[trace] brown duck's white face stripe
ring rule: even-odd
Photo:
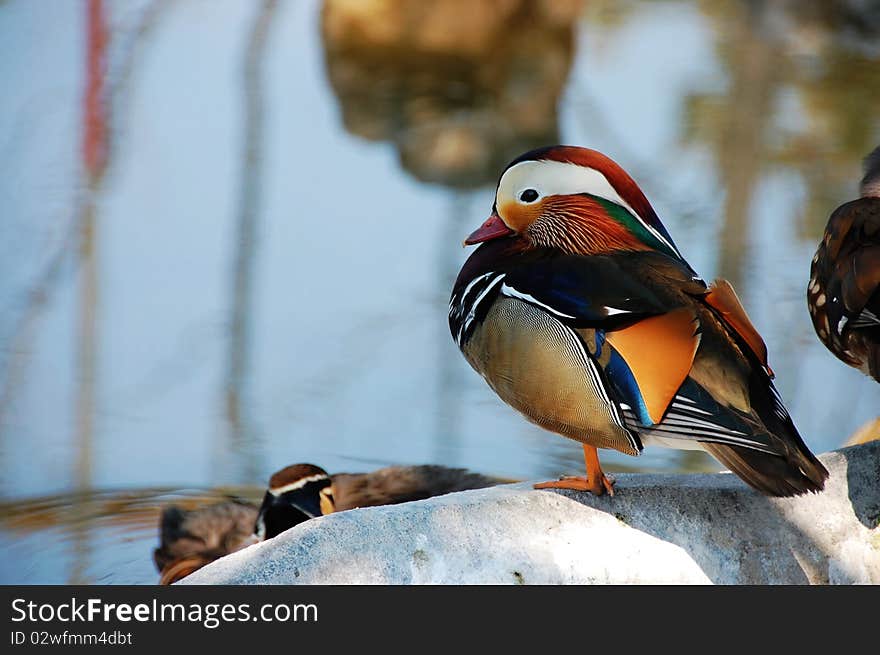
[[[601,171],[574,163],[551,160],[530,160],[517,163],[506,170],[502,176],[496,192],[496,205],[498,214],[507,226],[520,233],[541,216],[545,199],[552,196],[587,194],[612,202],[626,209],[650,233],[674,252],[678,250],[652,226],[624,199]]]
[[[268,489],[270,493],[275,496],[279,496],[283,494],[303,487],[309,483],[329,479],[329,476],[325,474],[317,474],[309,476],[303,477],[288,484],[281,486]]]

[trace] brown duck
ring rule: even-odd
[[[331,475],[318,466],[300,463],[286,467],[272,475],[261,508],[238,498],[187,511],[177,506],[169,506],[163,510],[160,522],[161,545],[154,551],[154,561],[161,574],[160,584],[171,584],[218,558],[262,540],[273,537],[311,518],[354,508],[402,503],[465,490],[482,488],[510,481],[473,473],[464,469],[430,465],[393,466],[366,473],[340,473]]]
[[[880,146],[865,159],[864,176],[860,185],[861,198],[842,204],[831,214],[821,241],[812,262],[807,293],[807,303],[814,328],[819,339],[836,357],[880,382]]]
[[[506,481],[470,472],[465,469],[431,465],[407,466],[393,466],[366,473],[338,473],[331,476],[321,468],[311,464],[295,464],[276,472],[271,478],[257,520],[256,533],[261,539],[271,538],[310,518],[355,508],[403,503],[459,491],[489,487]]]

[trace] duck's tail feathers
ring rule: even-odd
[[[810,492],[818,492],[822,490],[829,474],[826,468],[808,451],[792,451],[783,456],[743,447],[724,444],[702,442],[702,447],[753,488],[767,495],[781,497],[788,497]]]

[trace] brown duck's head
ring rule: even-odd
[[[255,526],[255,533],[261,539],[271,538],[309,519],[334,512],[331,478],[323,468],[310,464],[294,464],[272,474]]]
[[[880,197],[880,146],[878,146],[866,157],[863,164],[864,174],[860,184],[860,192],[862,197]]]
[[[600,254],[618,251],[657,250],[679,258],[679,252],[642,191],[635,182],[617,163],[598,151],[574,146],[551,146],[523,154],[508,165],[498,183],[493,211],[489,218],[464,241],[466,246],[505,237],[519,237],[530,245],[555,248],[574,254]]]

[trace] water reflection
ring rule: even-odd
[[[465,0],[393,0],[389,2],[349,2],[345,0],[326,0],[322,5],[321,26],[327,76],[340,105],[346,130],[371,141],[388,140],[396,146],[403,168],[420,180],[458,187],[479,187],[496,182],[499,169],[519,153],[559,140],[557,109],[573,58],[576,22],[581,12],[581,1],[533,2],[526,0],[488,0],[476,3]]]
[[[0,35],[8,45],[0,75],[17,92],[0,110],[0,196],[6,209],[0,221],[0,548],[9,554],[0,582],[156,581],[149,554],[156,544],[159,505],[182,494],[195,504],[216,498],[184,491],[238,484],[257,489],[280,462],[313,461],[332,471],[434,462],[512,478],[545,478],[581,470],[580,448],[534,428],[501,404],[461,359],[445,326],[449,288],[465,256],[460,239],[487,216],[498,171],[512,157],[534,146],[566,141],[604,149],[636,175],[689,260],[705,275],[732,278],[768,344],[783,395],[806,440],[818,452],[836,447],[879,412],[880,388],[827,354],[812,332],[804,297],[809,261],[831,209],[855,195],[861,159],[880,139],[880,14],[874,2],[806,2],[445,0],[200,2],[158,0],[65,2],[48,14],[27,0],[0,3]],[[717,470],[716,462],[700,454],[654,450],[639,458],[609,457],[609,470]]]
[[[92,473],[96,379],[97,373],[96,360],[98,345],[97,327],[99,306],[98,297],[97,229],[96,202],[108,155],[108,136],[105,97],[106,54],[108,37],[102,0],[89,0],[87,7],[87,64],[85,100],[83,114],[82,161],[86,185],[80,219],[78,257],[79,278],[76,368],[77,376],[75,449],[77,454],[74,474],[76,495],[87,494],[92,484]],[[68,584],[83,584],[88,581],[85,574],[91,549],[91,534],[81,522],[73,521],[77,527],[72,534],[73,561]],[[82,503],[76,503],[70,509],[76,518],[83,510]]]
[[[701,5],[714,30],[719,60],[728,74],[728,83],[723,92],[690,94],[686,98],[686,119],[683,124],[685,144],[707,144],[713,153],[725,190],[718,273],[742,289],[746,281],[755,197],[759,185],[773,169],[786,168],[803,176],[807,197],[798,221],[802,227],[798,235],[810,240],[822,232],[829,213],[840,199],[852,196],[861,160],[878,134],[880,99],[880,76],[875,68],[880,57],[880,5],[841,2],[725,3],[703,1]]]
[[[0,543],[11,558],[6,560],[0,569],[5,584],[95,583],[156,584],[160,578],[150,555],[159,542],[158,529],[162,508],[172,504],[188,510],[235,498],[258,504],[265,490],[263,487],[231,487],[208,490],[157,488],[79,492],[35,498],[24,501],[0,501]],[[58,578],[58,563],[68,566],[67,578]]]
[[[259,449],[257,432],[250,415],[248,391],[247,386],[251,364],[250,357],[251,321],[255,311],[253,282],[260,219],[263,163],[264,117],[263,75],[267,41],[277,6],[276,0],[264,0],[258,10],[245,49],[242,84],[245,128],[241,175],[241,195],[239,201],[235,245],[231,319],[225,404],[229,433],[229,450],[237,471],[231,478],[239,482],[257,479],[260,474],[261,466],[257,459]]]

